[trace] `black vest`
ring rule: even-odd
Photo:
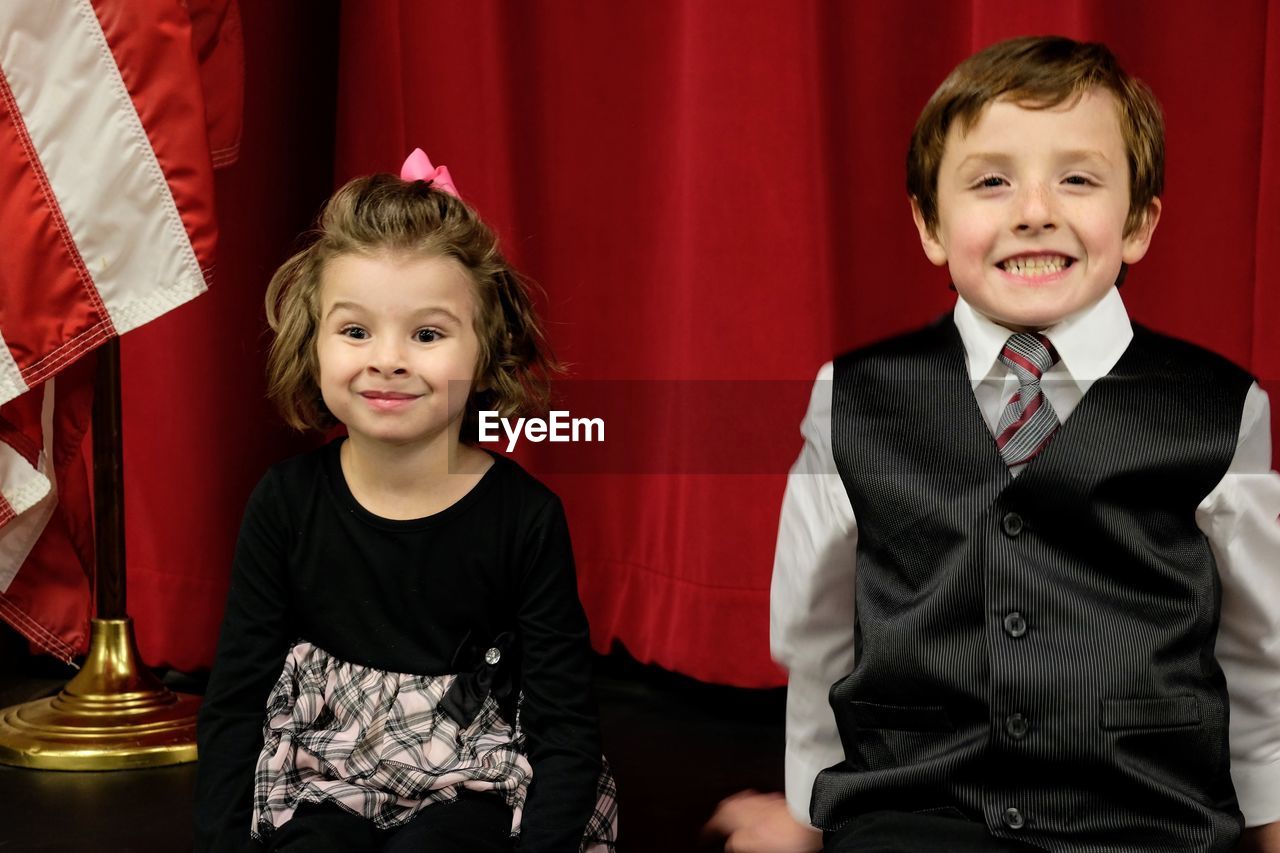
[[[949,316],[929,328],[841,357],[834,365],[832,451],[857,519],[856,665],[829,694],[847,759],[819,774],[811,807],[816,826],[836,830],[861,813],[877,810],[961,812],[998,835],[1052,851],[1229,851],[1243,824],[1229,775],[1226,683],[1214,656],[1221,588],[1210,546],[1194,521],[1196,507],[1225,474],[1235,449],[1250,376],[1217,356],[1141,328],[1111,374],[1095,383],[1048,446],[1016,479],[1009,474],[975,401],[959,334]]]

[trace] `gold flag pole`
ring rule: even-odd
[[[82,668],[57,695],[0,710],[0,764],[52,770],[119,770],[185,763],[196,760],[195,719],[200,697],[172,692],[140,664],[131,619],[127,616],[123,495],[119,342],[114,337],[99,350],[93,417],[96,618],[92,620],[88,655]]]

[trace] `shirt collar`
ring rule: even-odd
[[[1119,291],[1113,287],[1098,302],[1041,331],[1052,342],[1061,359],[1060,365],[1084,392],[1098,379],[1110,372],[1126,349],[1133,337],[1132,328]],[[993,374],[1003,377],[1006,369],[997,359],[1011,332],[978,312],[962,298],[958,298],[953,315],[966,352],[969,375],[975,385]]]

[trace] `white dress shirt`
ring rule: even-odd
[[[782,505],[771,592],[771,647],[774,658],[789,671],[786,728],[785,786],[788,804],[796,818],[807,824],[812,787],[818,771],[845,759],[827,694],[832,684],[852,671],[857,528],[850,500],[836,470],[831,443],[832,363],[820,369],[801,429],[805,444],[790,472]],[[1270,419],[1267,395],[1255,383],[1246,395],[1237,448],[1226,475],[1197,508],[1196,522],[1210,542],[1222,582],[1222,611],[1216,653],[1227,680],[1230,698],[1230,746],[1233,780],[1248,827],[1280,819],[1280,475],[1270,469]],[[1062,359],[1043,376],[1041,388],[1064,423],[1094,382],[1112,370],[1134,335],[1119,292],[1113,288],[1101,301],[1044,331]],[[967,356],[968,369],[977,402],[993,432],[1006,402],[1018,388],[1018,379],[997,358],[1011,332],[987,319],[960,298],[953,313]]]

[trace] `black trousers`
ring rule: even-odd
[[[504,800],[496,795],[465,792],[454,801],[427,806],[406,825],[388,830],[378,830],[372,822],[332,804],[301,804],[290,821],[273,833],[266,846],[267,851],[285,853],[509,853],[511,846],[509,838],[512,815]]]
[[[1030,853],[1039,849],[990,836],[983,824],[961,819],[901,812],[881,811],[861,815],[841,830],[824,833],[824,853],[951,853]]]

